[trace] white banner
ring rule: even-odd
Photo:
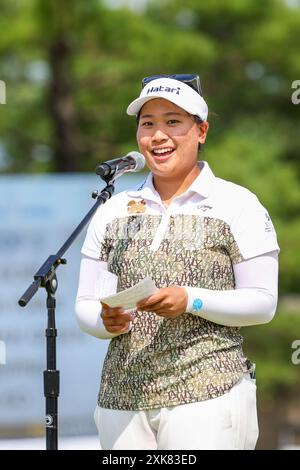
[[[24,309],[16,303],[33,279],[33,275],[50,254],[55,254],[70,234],[94,203],[91,194],[92,190],[104,187],[101,180],[94,175],[64,175],[22,176],[0,176],[0,341],[1,349],[0,372],[0,436],[10,435],[13,428],[24,428],[29,434],[34,426],[44,425],[45,403],[43,388],[43,372],[46,368],[46,347],[45,330],[47,326],[46,291],[41,289]],[[80,331],[75,320],[74,308],[78,279],[81,247],[85,234],[86,228],[66,254],[67,265],[57,268],[58,283],[56,316],[57,340],[57,368],[60,372],[60,394],[58,404],[60,434],[90,433],[95,431],[92,417],[97,398],[101,369],[108,343],[89,336]],[[144,179],[143,174],[122,176],[117,182],[117,192]]]

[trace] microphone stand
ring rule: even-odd
[[[99,206],[105,203],[112,195],[115,189],[114,184],[115,173],[114,173],[102,178],[106,183],[106,187],[99,192],[95,190],[92,195],[96,202],[55,255],[50,255],[34,275],[34,280],[18,301],[18,303],[21,307],[25,307],[36,293],[40,287],[45,287],[47,294],[47,299],[46,303],[48,315],[47,329],[45,330],[47,351],[47,368],[44,372],[43,376],[44,382],[44,394],[46,401],[46,450],[58,450],[58,407],[59,385],[59,372],[56,368],[56,344],[57,330],[55,324],[55,314],[56,302],[55,295],[58,285],[56,273],[56,269],[62,264],[66,264],[68,262],[62,257],[89,221]]]

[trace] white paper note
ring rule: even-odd
[[[152,279],[148,277],[146,277],[134,286],[118,293],[117,294],[108,296],[100,299],[103,302],[107,304],[111,307],[122,307],[126,310],[128,309],[132,309],[136,307],[136,303],[145,298],[153,294],[159,290]]]

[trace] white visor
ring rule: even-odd
[[[204,99],[193,89],[188,85],[178,80],[163,77],[153,80],[146,85],[142,90],[139,97],[130,103],[127,109],[127,115],[137,116],[145,103],[156,98],[162,98],[171,102],[193,115],[197,116],[204,121],[207,121],[208,107]]]

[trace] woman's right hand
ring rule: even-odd
[[[111,333],[116,333],[120,334],[125,332],[129,329],[130,323],[133,319],[132,313],[126,311],[121,307],[111,307],[105,303],[101,302],[102,308],[101,317],[106,330]]]

